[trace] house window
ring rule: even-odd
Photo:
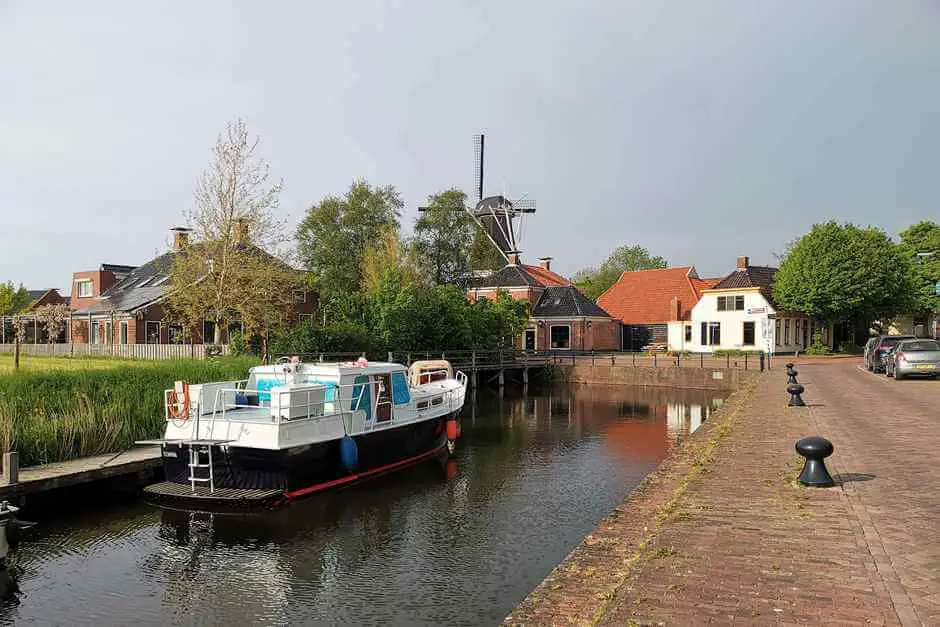
[[[293,298],[295,303],[306,303],[306,290],[293,290]]]
[[[570,349],[570,336],[571,330],[569,325],[552,325],[550,329],[550,345],[552,349]]]
[[[128,324],[125,320],[120,323],[120,344],[125,345],[128,343]]]
[[[701,322],[702,345],[720,345],[720,322]]]
[[[145,321],[145,335],[147,344],[160,344],[160,322],[156,321]]]
[[[104,343],[109,344],[113,344],[113,329],[111,321],[105,323],[105,334]]]
[[[717,297],[717,311],[744,311],[744,298],[743,294],[738,296],[721,296]]]
[[[93,292],[93,284],[91,280],[81,280],[76,282],[76,290],[78,298],[87,298],[92,296]]]
[[[781,331],[781,322],[779,319],[775,321],[775,343],[777,346],[781,345],[781,338],[782,340]]]
[[[183,344],[183,327],[180,325],[170,325],[168,328],[168,343],[173,344]]]
[[[783,345],[790,345],[790,320],[785,318],[784,323],[784,340]]]
[[[99,335],[100,335],[99,331],[99,327],[98,323],[91,323],[91,337],[90,344],[98,344],[100,341]]]
[[[800,341],[802,329],[801,327],[802,321],[798,318],[795,322],[795,332],[794,343],[798,345],[800,344]]]
[[[209,320],[205,320],[203,326],[203,344],[215,344],[215,337],[216,325],[214,321]]]
[[[306,324],[312,326],[314,323],[314,315],[310,313],[300,313],[299,316],[299,324]]]
[[[691,343],[692,339],[692,326],[690,325],[685,325],[684,328],[684,338],[685,342],[687,342]]]
[[[755,322],[751,321],[744,321],[743,324],[743,344],[747,346],[753,346],[755,343]]]

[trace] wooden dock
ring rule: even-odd
[[[0,500],[6,500],[59,488],[78,485],[129,474],[152,470],[161,466],[161,454],[159,446],[149,446],[132,449],[119,455],[111,454],[89,457],[19,469],[17,481],[7,485],[6,469],[4,469],[4,482],[0,487]]]

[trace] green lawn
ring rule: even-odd
[[[24,371],[51,370],[77,370],[117,368],[123,366],[140,364],[141,360],[122,359],[107,357],[37,357],[21,355],[20,360],[20,369]],[[0,354],[0,374],[13,371],[13,355]]]

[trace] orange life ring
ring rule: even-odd
[[[189,384],[183,381],[181,385],[183,394],[182,402],[180,402],[175,386],[170,392],[168,403],[168,412],[173,418],[185,421],[189,418],[190,401]]]

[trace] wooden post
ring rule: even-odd
[[[524,367],[523,372],[523,381],[524,385],[528,385],[529,381],[529,371],[528,367]]]
[[[634,367],[636,366],[636,351],[632,352],[632,362]]]
[[[387,355],[388,357],[388,362],[392,362],[394,361],[393,357],[393,353],[392,351],[388,351]]]
[[[13,451],[3,453],[3,466],[2,485],[12,485],[18,483],[18,453]]]
[[[700,368],[704,368],[704,352],[700,352]]]

